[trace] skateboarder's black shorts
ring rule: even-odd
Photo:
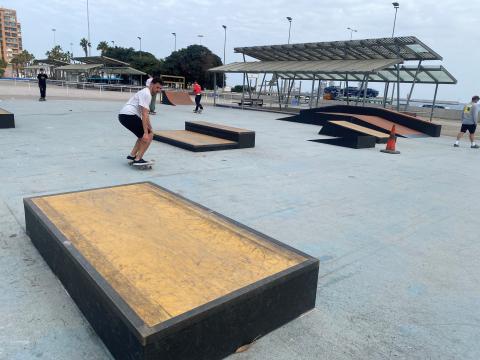
[[[120,123],[132,132],[138,137],[136,138],[142,138],[144,134],[143,124],[141,118],[136,115],[133,115],[119,114],[118,118],[119,118]]]
[[[474,134],[476,130],[476,124],[472,124],[468,125],[466,124],[462,124],[460,132],[465,133],[467,131],[469,131],[470,134]]]

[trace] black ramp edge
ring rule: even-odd
[[[323,139],[309,140],[309,141],[326,144],[356,149],[373,148],[375,147],[376,141],[375,137],[371,136],[352,136],[350,137],[343,137],[339,138]]]
[[[7,113],[1,113],[0,111],[0,128],[15,128],[14,114],[9,112],[5,111]]]

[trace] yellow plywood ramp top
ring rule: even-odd
[[[188,201],[149,183],[142,183],[108,188],[34,198],[33,201],[68,240],[114,289],[148,326],[153,326],[263,279],[304,262],[307,258],[267,240],[258,235]]]
[[[361,132],[365,134],[373,136],[379,138],[388,138],[390,134],[388,134],[378,131],[362,126],[346,121],[340,120],[330,120],[331,123],[347,128]]]

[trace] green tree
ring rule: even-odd
[[[211,68],[222,65],[221,59],[207,48],[201,45],[192,45],[174,52],[165,59],[162,69],[162,73],[166,75],[173,75],[184,76],[187,83],[191,83],[196,80],[204,87],[212,89],[214,87],[213,80],[213,75],[207,71]],[[222,76],[217,76],[217,86],[222,86],[223,81]]]
[[[5,67],[6,68],[8,64],[2,59],[0,59],[0,76],[3,77],[5,71]]]
[[[163,60],[157,58],[151,53],[142,51],[142,52],[134,50],[133,48],[124,48],[115,46],[114,48],[110,47],[108,49],[104,54],[105,56],[119,60],[130,64],[134,68],[152,75],[157,75],[162,73],[163,65]]]
[[[35,58],[33,54],[29,53],[27,50],[23,50],[21,53],[14,55],[12,59],[11,60],[12,65],[16,71],[17,75],[18,78],[20,71],[24,69],[24,67],[31,63]]]
[[[108,49],[110,48],[107,41],[102,41],[98,44],[97,49],[97,50],[101,51],[101,55],[103,56]]]
[[[79,43],[85,53],[85,57],[88,57],[88,48],[92,46],[91,45],[86,38],[82,38]]]
[[[55,47],[45,53],[49,60],[57,60],[69,63],[71,59],[71,54],[68,52],[64,52],[60,45],[56,45]]]

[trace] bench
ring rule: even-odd
[[[1,108],[0,109],[0,128],[15,128],[14,115],[14,114],[7,111]]]
[[[243,99],[237,104],[240,106],[263,106],[263,99]]]

